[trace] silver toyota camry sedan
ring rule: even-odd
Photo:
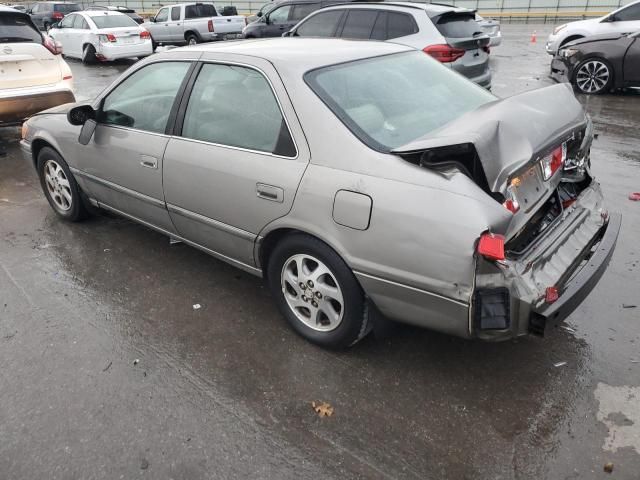
[[[563,320],[588,295],[608,265],[620,229],[621,217],[606,210],[600,189],[590,172],[592,124],[567,86],[557,85],[501,100],[419,51],[398,44],[327,39],[280,38],[193,46],[160,53],[135,64],[90,104],[70,104],[40,113],[24,123],[22,146],[26,159],[36,168],[46,199],[62,220],[79,221],[97,206],[141,223],[265,279],[278,306],[292,328],[308,340],[327,347],[348,347],[364,337],[377,322],[396,320],[467,338],[502,340],[531,333],[541,335],[549,324]]]

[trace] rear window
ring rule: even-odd
[[[185,8],[185,19],[201,18],[208,17],[217,16],[216,10],[213,5],[207,4],[195,4],[191,5],[187,5]]]
[[[475,14],[471,13],[457,13],[449,12],[437,17],[431,18],[438,30],[444,37],[451,38],[467,38],[472,37],[476,34],[481,34],[483,33],[475,18]]]
[[[316,14],[301,24],[295,31],[295,36],[310,37],[331,37],[335,36],[338,25],[342,17],[343,13],[342,11],[329,11]]]
[[[94,15],[90,16],[91,20],[95,23],[96,27],[100,29],[104,28],[108,28],[129,27],[138,26],[136,22],[132,19],[124,14],[120,15]]]
[[[375,150],[387,152],[420,138],[479,106],[497,100],[494,96],[482,88],[450,70],[420,51],[402,53],[383,56],[321,68],[305,74],[305,81],[343,123],[362,141]]]
[[[54,7],[54,11],[58,12],[67,13],[78,11],[80,10],[80,8],[78,4],[55,4]]]
[[[0,43],[17,43],[24,42],[39,43],[41,44],[43,40],[41,35],[37,29],[31,23],[30,19],[23,14],[17,14],[5,13],[0,16]]]

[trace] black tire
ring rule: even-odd
[[[597,57],[591,57],[582,61],[574,70],[572,82],[573,86],[581,93],[589,95],[589,94],[596,95],[606,93],[611,91],[614,78],[614,70],[610,63],[605,59]],[[593,66],[591,71],[594,75],[594,81],[585,80],[585,75],[589,75],[589,68]],[[602,75],[604,71],[600,69],[606,69],[606,81],[601,78],[597,79],[596,75]]]
[[[197,36],[196,35],[192,33],[188,33],[185,37],[185,38],[187,45],[194,45],[199,43],[199,40]]]
[[[360,286],[351,270],[338,254],[331,248],[320,240],[305,234],[292,234],[282,239],[275,247],[269,258],[267,268],[267,282],[271,292],[275,299],[279,309],[293,329],[304,338],[311,342],[323,347],[335,349],[345,348],[356,343],[367,335],[371,329],[365,296]],[[309,326],[297,317],[285,296],[285,288],[282,280],[285,266],[297,255],[303,255],[312,257],[320,261],[329,269],[330,273],[335,279],[338,288],[342,295],[341,318],[333,329],[326,331],[319,331]],[[328,296],[317,302],[333,302]],[[311,299],[317,299],[311,290]]]
[[[66,220],[72,222],[78,222],[84,220],[88,215],[80,190],[65,160],[53,149],[49,147],[45,147],[39,152],[37,160],[37,170],[41,186],[46,197],[50,205],[57,215]],[[68,187],[62,186],[61,182],[55,188],[48,186],[47,175],[44,168],[52,168],[54,163],[62,170],[62,174],[57,176],[57,182],[60,182],[64,179],[68,182]],[[64,209],[64,202],[63,195],[59,193],[64,189],[71,199],[68,208]]]
[[[82,62],[85,64],[91,64],[96,62],[96,53],[95,49],[92,44],[88,44],[83,47]]]

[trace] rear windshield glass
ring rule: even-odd
[[[440,33],[445,37],[450,38],[467,38],[472,37],[476,34],[481,34],[483,33],[475,18],[475,14],[471,13],[447,13],[443,15],[432,19]]]
[[[79,5],[75,4],[58,4],[54,5],[54,11],[58,12],[67,13],[78,11],[80,10],[80,9]]]
[[[42,43],[42,36],[32,24],[30,20],[23,14],[16,15],[4,13],[4,14],[0,16],[0,43],[17,43],[21,42]]]
[[[185,8],[185,18],[187,19],[198,18],[211,17],[217,15],[216,11],[213,5],[205,4],[196,4],[194,5],[187,5]]]
[[[315,70],[305,74],[305,81],[344,124],[362,141],[373,149],[386,152],[406,144],[423,136],[483,104],[497,100],[492,94],[442,65],[422,52],[407,52],[351,62]]]
[[[131,27],[136,26],[137,28],[137,23],[129,17],[125,15],[106,15],[94,15],[90,17],[99,29],[106,28]]]

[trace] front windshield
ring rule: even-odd
[[[371,58],[318,69],[305,74],[305,81],[333,112],[362,141],[373,149],[387,152],[419,138],[483,104],[497,100],[491,93],[442,65],[421,51],[403,53]]]
[[[106,15],[102,14],[100,15],[94,15],[90,17],[95,24],[97,28],[101,29],[104,28],[133,27],[138,27],[137,23],[132,19],[126,15]]]

